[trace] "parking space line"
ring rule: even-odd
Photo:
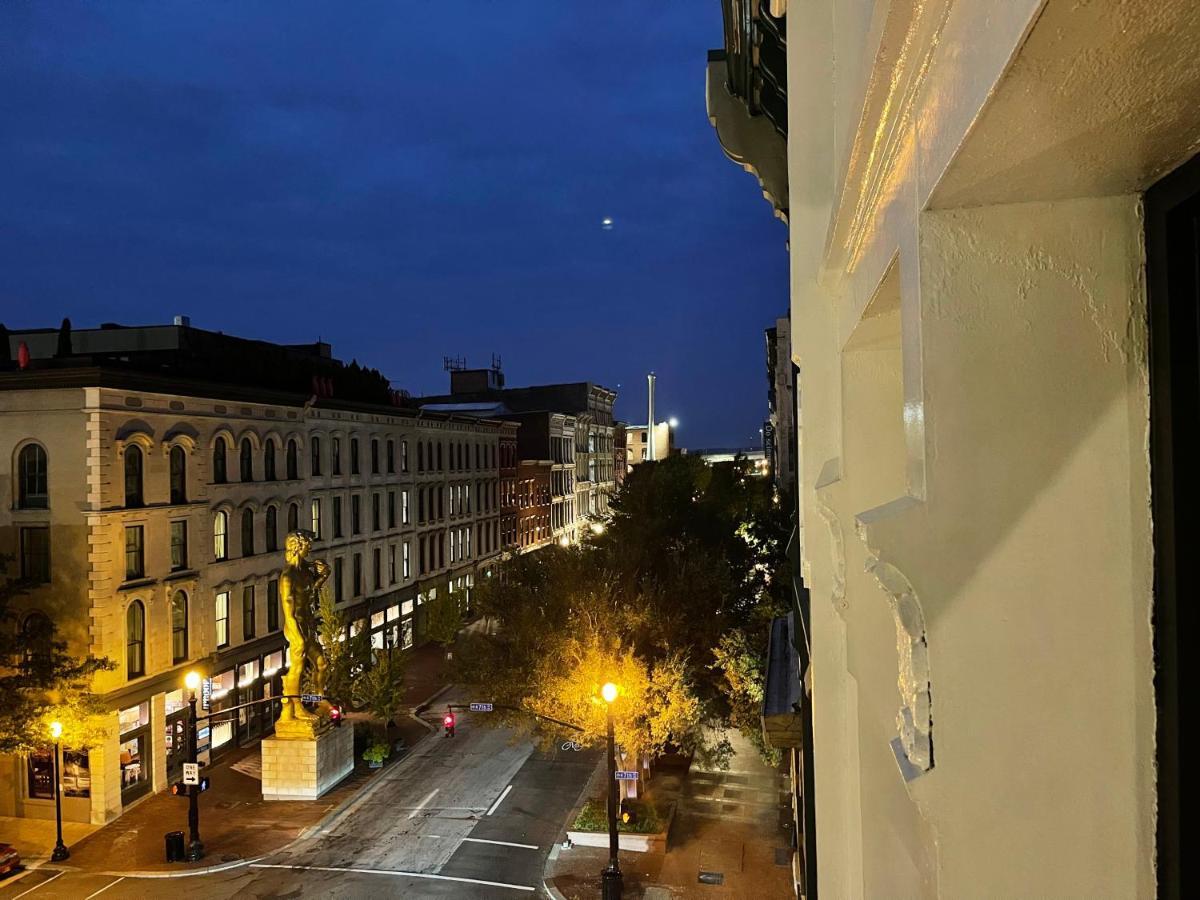
[[[427,804],[436,796],[440,789],[441,788],[435,788],[410,812],[407,818],[411,820],[416,817]]]
[[[63,875],[65,871],[58,871],[57,873],[45,881],[38,884],[17,895],[13,900],[19,900],[21,898],[45,885],[50,883]]]
[[[489,809],[486,814],[488,817],[492,815],[511,791],[513,787],[512,784],[509,784]]]
[[[467,837],[462,840],[469,842],[494,845],[533,850],[539,850],[538,845],[534,845],[496,840],[484,839]]]
[[[379,875],[420,879],[437,880],[480,885],[514,890],[524,892],[536,892],[536,887],[485,880],[436,874],[354,867],[336,867],[278,864],[266,864],[256,863],[249,867],[254,868],[285,869],[303,871],[316,871]]]
[[[107,890],[107,889],[124,880],[125,876],[123,876],[116,879],[88,896],[85,900],[90,900]]]

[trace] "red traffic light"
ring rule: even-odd
[[[329,713],[329,719],[335,727],[341,727],[343,720],[343,714],[341,706],[331,706]]]
[[[172,795],[179,796],[187,796],[188,790],[188,786],[181,781],[171,785],[170,791]]]
[[[446,714],[443,720],[445,727],[452,727],[455,723],[455,719],[453,714]]]

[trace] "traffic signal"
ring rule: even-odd
[[[197,792],[202,793],[208,790],[210,782],[209,777],[205,776],[201,778],[199,783],[197,787]]]
[[[172,784],[170,789],[171,795],[188,797],[188,786],[181,781]]]
[[[343,723],[343,714],[341,706],[334,706],[329,709],[329,719],[335,727],[340,727]]]
[[[446,735],[448,737],[453,737],[455,732],[455,716],[452,710],[448,710],[443,719]]]

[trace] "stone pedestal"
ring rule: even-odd
[[[264,800],[308,800],[318,798],[351,773],[354,767],[353,748],[353,728],[331,728],[309,738],[294,738],[270,737],[261,741],[262,767],[262,791]]]

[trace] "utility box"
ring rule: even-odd
[[[181,831],[173,831],[165,833],[166,862],[181,862],[185,860],[185,850],[184,833]]]

